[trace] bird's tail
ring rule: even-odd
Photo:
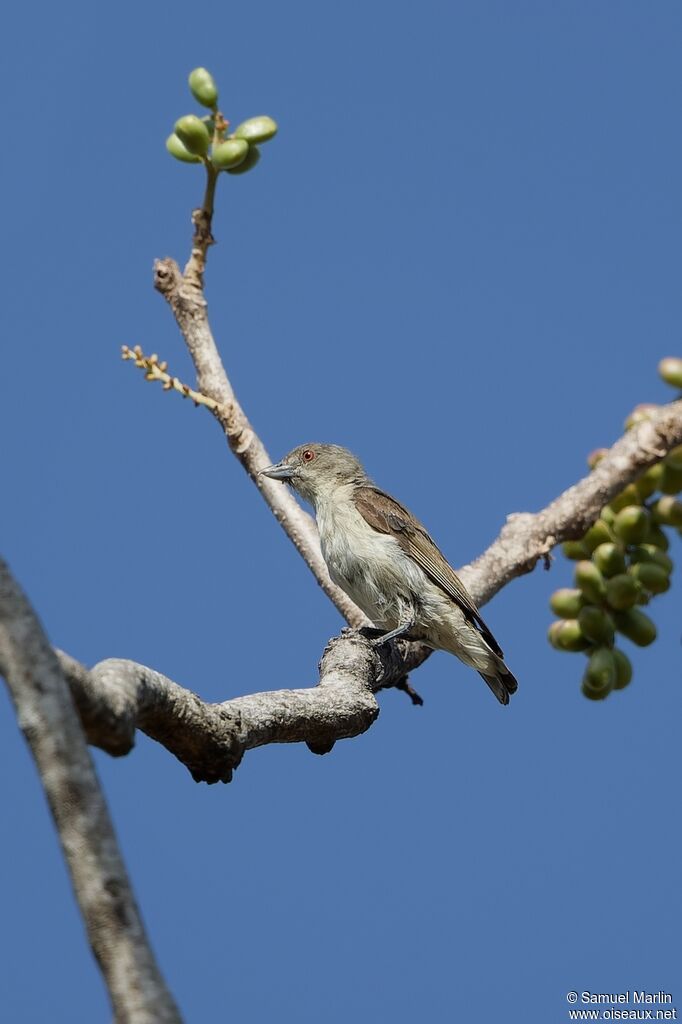
[[[498,658],[495,666],[485,671],[479,671],[480,676],[482,677],[498,700],[501,704],[505,705],[509,704],[510,695],[516,692],[518,685],[517,680],[509,670],[503,660]]]

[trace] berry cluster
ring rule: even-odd
[[[642,609],[657,595],[669,590],[673,562],[669,555],[669,528],[675,528],[682,536],[682,503],[677,497],[682,491],[682,447],[678,447],[629,485],[601,510],[600,516],[581,539],[563,543],[565,556],[575,561],[575,587],[559,589],[550,598],[550,607],[559,618],[549,626],[549,641],[557,650],[586,653],[588,660],[582,682],[582,694],[593,700],[605,699],[612,690],[624,689],[633,677],[629,657],[615,645],[617,632],[639,646],[649,646],[657,637],[656,625]],[[665,358],[659,365],[659,373],[665,382],[682,390],[682,358]],[[626,420],[626,430],[647,418],[657,406],[640,404]],[[587,459],[591,469],[597,465],[606,450],[600,448]]]
[[[166,141],[166,147],[169,153],[179,161],[187,163],[202,163],[213,168],[216,172],[223,171],[233,174],[241,174],[254,168],[261,157],[258,146],[272,138],[277,133],[277,123],[267,115],[249,118],[228,134],[229,123],[218,110],[218,90],[212,75],[204,68],[196,68],[189,74],[189,85],[192,95],[199,104],[211,110],[210,114],[200,117],[194,114],[185,115],[176,121],[173,132]]]

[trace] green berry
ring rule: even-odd
[[[215,109],[218,101],[218,92],[217,87],[212,75],[203,66],[195,69],[190,73],[188,80],[190,89],[193,96],[200,104],[211,109]]]
[[[602,609],[593,605],[586,605],[579,610],[578,621],[582,634],[588,639],[597,644],[612,644],[615,630],[614,623],[609,614]]]
[[[260,160],[260,153],[258,149],[255,145],[250,145],[249,150],[245,159],[240,164],[235,167],[228,169],[228,173],[233,174],[239,174],[247,172],[254,168]]]
[[[665,494],[679,494],[682,490],[682,469],[679,468],[677,462],[669,463],[666,458],[663,462],[663,468],[660,483],[660,490]]]
[[[606,647],[599,647],[591,654],[585,671],[584,682],[594,693],[594,700],[606,697],[613,687],[617,676],[616,662],[612,651]],[[601,697],[596,697],[598,692]]]
[[[611,688],[606,689],[598,687],[594,687],[589,680],[584,677],[581,684],[581,693],[588,699],[596,701],[605,699],[611,691]]]
[[[678,446],[670,451],[665,457],[665,463],[674,469],[678,469],[682,471],[682,446]]]
[[[247,156],[249,149],[249,145],[244,139],[230,138],[213,146],[211,159],[214,165],[221,170],[227,170],[235,167],[242,163]]]
[[[670,544],[668,536],[660,526],[652,522],[650,524],[646,539],[646,544],[657,547],[665,553],[669,548]]]
[[[647,499],[659,489],[662,472],[662,465],[659,463],[649,468],[641,477],[634,482],[634,487],[641,501],[643,501]],[[682,462],[679,467],[682,468]]]
[[[658,369],[659,374],[665,382],[676,388],[682,388],[682,359],[675,357],[666,357],[659,362]]]
[[[673,562],[666,552],[651,543],[633,547],[629,553],[632,563],[647,562],[652,562],[659,566],[669,575],[673,569]]]
[[[174,131],[189,152],[199,156],[205,156],[208,151],[210,140],[209,132],[205,124],[195,115],[186,115],[176,121]]]
[[[584,603],[584,599],[581,590],[566,588],[561,588],[553,593],[550,599],[550,606],[554,613],[562,618],[569,619],[575,619]]]
[[[677,500],[672,496],[666,495],[658,499],[652,507],[651,511],[655,522],[661,524],[676,526],[682,526],[682,502]]]
[[[670,581],[669,574],[660,566],[652,562],[645,562],[634,563],[629,570],[630,575],[640,583],[644,589],[654,594],[658,594],[666,592],[670,587]]]
[[[612,652],[614,657],[615,662],[616,676],[614,681],[613,688],[619,690],[624,688],[628,685],[632,678],[632,666],[630,661],[626,654],[615,647]]]
[[[589,558],[590,552],[581,540],[570,540],[562,543],[562,550],[565,556],[571,560],[579,560]]]
[[[575,570],[575,582],[577,587],[581,590],[588,600],[598,603],[602,601],[606,594],[606,587],[604,579],[596,565],[590,561],[585,560],[577,563]]]
[[[576,619],[565,619],[561,621],[556,621],[551,624],[548,631],[548,637],[550,642],[556,649],[567,652],[578,652],[586,650],[591,644],[583,635]]]
[[[646,538],[649,528],[649,517],[647,511],[640,506],[630,505],[618,511],[613,526],[614,533],[627,544],[639,544]]]
[[[614,497],[609,504],[611,509],[616,513],[629,506],[636,506],[641,504],[641,498],[639,493],[634,484],[628,484],[626,488]]]
[[[581,542],[586,546],[589,552],[593,552],[599,545],[613,540],[613,535],[608,525],[603,519],[599,518],[586,532]]]
[[[275,121],[267,115],[262,115],[250,118],[243,122],[235,129],[233,133],[235,137],[244,139],[251,144],[259,144],[269,140],[276,134],[278,127]]]
[[[611,577],[625,572],[626,566],[624,555],[618,545],[609,542],[601,544],[592,551],[592,559],[604,576]]]
[[[632,576],[624,574],[619,574],[606,581],[606,599],[609,606],[615,610],[626,610],[632,607],[636,604],[640,591],[640,587],[637,582]]]
[[[619,631],[634,643],[642,647],[650,645],[656,638],[657,632],[655,624],[645,613],[636,608],[632,608],[628,610],[616,613],[616,626]]]
[[[178,136],[174,132],[166,139],[166,148],[169,153],[179,161],[189,163],[200,163],[201,159],[188,151]]]

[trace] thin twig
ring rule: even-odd
[[[197,392],[216,404],[214,412],[223,429],[230,448],[240,462],[323,589],[350,625],[357,627],[369,624],[364,614],[341,589],[332,582],[320,550],[318,533],[314,520],[301,508],[288,490],[275,481],[259,475],[261,470],[273,462],[237,400],[222,363],[208,321],[206,302],[198,275],[193,271],[182,273],[173,259],[163,259],[155,263],[155,286],[169,304],[187,344],[197,375]],[[202,211],[194,211],[195,226]],[[199,246],[204,259],[207,249]]]

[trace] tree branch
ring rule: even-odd
[[[272,464],[272,460],[250,423],[235,395],[224,368],[208,321],[207,304],[201,285],[206,253],[206,236],[210,236],[210,218],[201,210],[194,213],[195,232],[192,256],[183,276],[175,260],[168,258],[156,261],[154,271],[155,287],[167,301],[185,340],[196,370],[198,390],[218,404],[214,414],[222,426],[230,448],[237,457],[321,586],[350,625],[359,626],[368,624],[365,615],[331,580],[321,553],[314,520],[298,504],[288,490],[276,482],[259,475],[260,470]]]
[[[565,540],[580,537],[598,517],[601,509],[617,494],[670,451],[682,443],[682,399],[663,406],[646,420],[633,427],[612,446],[590,474],[564,492],[544,509],[536,514],[516,514],[509,516],[498,537],[480,557],[460,571],[460,575],[477,603],[483,605],[511,580],[532,570],[539,559],[547,556],[553,547]]]
[[[89,671],[64,652],[57,652],[62,671],[72,690],[89,741],[115,756],[128,753],[133,746],[136,727],[161,743],[186,766],[196,781],[229,783],[246,750],[271,743],[306,742],[315,753],[330,751],[336,740],[357,736],[367,730],[380,713],[374,694],[380,689],[400,683],[408,671],[428,657],[428,650],[416,644],[392,645],[376,649],[354,630],[345,630],[341,637],[331,640],[321,659],[319,683],[314,687],[257,693],[214,704],[203,702],[197,695],[155,671],[131,661],[109,658]]]
[[[117,1023],[125,1024],[180,1024],[181,1018],[154,959],[118,846],[108,811],[73,703],[55,656],[32,609],[4,563],[0,559],[0,670],[6,679],[17,713],[18,721],[35,760],[56,825],[90,943],[107,985]],[[79,669],[80,684],[90,685],[85,672]],[[110,716],[114,733],[118,725],[115,713]],[[104,733],[107,724],[103,717],[98,726]]]
[[[108,659],[89,671],[67,655],[58,651],[62,670],[71,688],[89,740],[114,755],[126,754],[133,746],[136,727],[162,744],[186,766],[197,781],[228,782],[247,750],[269,743],[306,742],[315,753],[328,752],[336,740],[358,735],[370,728],[380,711],[374,694],[391,686],[407,691],[416,703],[406,675],[421,664],[431,652],[423,645],[401,641],[376,649],[354,630],[347,630],[330,642],[321,661],[319,685],[303,689],[283,689],[240,697],[218,704],[206,704],[197,695],[150,669],[130,661]],[[670,450],[682,443],[682,400],[664,407],[649,421],[634,427],[609,450],[595,470],[537,514],[512,514],[496,540],[475,562],[459,571],[478,604],[482,606],[509,581],[528,572],[561,541],[580,535],[598,516],[602,506]]]

